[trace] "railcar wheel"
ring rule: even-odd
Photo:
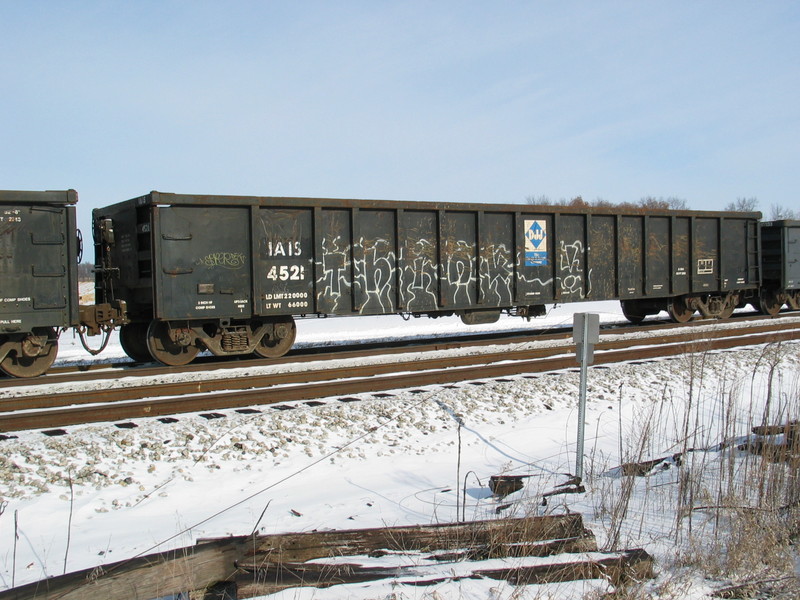
[[[0,362],[0,370],[13,377],[25,378],[39,376],[46,372],[52,365],[57,355],[58,347],[58,338],[54,328],[47,327],[43,328],[34,328],[31,335],[14,345],[14,349]]]
[[[729,305],[722,309],[718,316],[719,319],[729,319],[732,315],[735,309],[735,305]]]
[[[778,298],[774,291],[762,289],[759,300],[759,308],[760,312],[774,317],[779,313],[783,303]]]
[[[620,302],[623,314],[627,320],[633,324],[641,324],[646,315],[638,301],[634,300],[621,300]]]
[[[719,319],[727,319],[731,317],[738,304],[738,299],[729,296],[726,300],[724,305],[718,316]]]
[[[787,303],[791,309],[796,310],[800,310],[800,291],[795,291],[793,292],[787,292]]]
[[[255,348],[254,353],[259,356],[265,358],[277,358],[282,356],[287,353],[294,343],[296,336],[296,326],[294,320],[291,316],[277,318],[273,322],[273,329],[272,334],[266,334]]]
[[[170,328],[167,322],[154,320],[150,324],[147,330],[147,347],[149,352],[156,361],[168,366],[182,366],[188,364],[196,357],[199,352],[199,348],[189,343],[182,344],[174,341],[170,334]]]
[[[671,298],[668,304],[667,310],[670,317],[674,322],[681,323],[686,323],[691,319],[695,311],[695,310],[687,306],[686,298],[684,297]]]
[[[131,323],[126,325],[121,326],[119,334],[120,343],[126,355],[135,361],[140,362],[151,362],[153,358],[148,348],[148,323]]]

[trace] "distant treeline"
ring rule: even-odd
[[[688,202],[684,199],[673,197],[645,197],[636,202],[613,202],[600,198],[590,201],[584,200],[580,195],[570,199],[563,198],[555,201],[544,195],[538,196],[528,196],[526,199],[527,203],[533,205],[547,205],[577,207],[601,207],[630,208],[660,210],[689,210]]]
[[[94,281],[94,264],[90,262],[84,262],[78,264],[78,281]]]
[[[585,201],[580,195],[570,199],[563,198],[554,201],[544,194],[537,196],[527,196],[526,203],[533,205],[544,205],[578,207],[605,207],[646,209],[657,210],[690,210],[689,204],[685,199],[674,197],[660,197],[646,196],[635,202],[613,202],[600,198],[590,201]],[[728,203],[723,210],[727,211],[750,212],[755,212],[759,210],[759,200],[754,197],[739,197],[736,201]],[[770,207],[770,212],[763,215],[769,220],[795,220],[800,219],[800,213],[782,205],[773,203]]]

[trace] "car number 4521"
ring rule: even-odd
[[[275,281],[296,281],[303,280],[304,278],[305,267],[302,265],[274,265],[267,271],[267,279]]]

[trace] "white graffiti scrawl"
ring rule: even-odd
[[[402,271],[401,287],[404,291],[406,308],[410,311],[435,308],[437,304],[437,299],[435,291],[435,283],[436,263],[431,257],[435,256],[435,245],[427,239],[420,239],[415,241],[413,249],[413,261],[407,263],[401,247],[401,263],[406,265]]]
[[[510,259],[512,253],[504,244],[487,246],[486,250],[489,256],[481,262],[481,280],[486,283],[482,285],[485,303],[489,305],[502,306],[510,305],[512,301],[513,266]]]
[[[356,260],[358,271],[361,275],[356,281],[356,285],[361,287],[365,300],[358,312],[370,314],[372,313],[387,314],[395,311],[391,293],[396,261],[393,245],[389,240],[380,238],[373,240],[366,240],[362,237],[356,247],[363,248],[363,259]]]
[[[343,241],[340,235],[332,239],[322,238],[322,274],[320,279],[317,283],[322,290],[320,296],[331,303],[330,311],[335,313],[345,308],[341,305],[346,293],[350,294],[351,290],[349,282],[348,273],[350,268],[349,251],[348,245]]]
[[[515,250],[504,243],[486,244],[477,253],[474,240],[444,239],[443,262],[438,262],[439,251],[436,239],[428,237],[406,238],[406,243],[397,247],[394,240],[381,237],[360,238],[350,247],[346,236],[333,234],[321,239],[321,251],[317,264],[316,290],[318,301],[325,312],[339,314],[352,311],[363,314],[390,314],[400,310],[407,312],[426,312],[461,306],[471,306],[478,302],[487,307],[508,307],[514,304],[515,277],[528,281],[515,267]],[[558,263],[562,290],[565,294],[583,294],[586,283],[580,258],[583,246],[578,242],[570,245],[561,244]],[[551,281],[530,280],[544,288]]]
[[[462,301],[465,305],[475,302],[470,296],[470,289],[474,285],[476,280],[473,265],[474,259],[472,255],[474,251],[472,244],[462,240],[460,240],[455,243],[455,249],[449,252],[449,256],[445,265],[445,273],[450,289],[453,290],[452,301],[455,305],[459,303],[459,297],[463,296]]]
[[[577,296],[581,298],[587,297],[591,290],[590,278],[591,276],[591,269],[584,281],[584,271],[581,258],[584,254],[584,249],[583,242],[579,240],[567,245],[563,240],[560,241],[559,258],[559,264],[560,286],[563,294]]]

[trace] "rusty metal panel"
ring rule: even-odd
[[[763,258],[763,279],[766,286],[776,289],[782,289],[795,290],[800,288],[800,221],[792,220],[781,220],[761,224],[761,250]]]
[[[395,230],[396,212],[387,210],[359,210],[358,215],[358,236],[354,248],[355,275],[353,283],[356,302],[354,308],[361,314],[391,314],[397,311],[395,300],[397,296],[396,283],[396,270],[397,264]]]
[[[72,190],[60,192],[24,192],[0,191],[0,278],[2,285],[0,292],[0,332],[30,332],[33,327],[63,327],[76,324],[78,319],[76,221],[74,203],[78,201],[76,193]]]
[[[644,257],[643,239],[644,235],[644,216],[630,216],[624,215],[619,220],[619,262],[620,266],[619,277],[619,299],[643,297]]]
[[[800,221],[783,221],[782,226],[784,230],[783,263],[783,288],[796,290],[800,288]]]
[[[690,289],[690,241],[691,219],[687,217],[672,217],[672,229],[671,238],[672,242],[671,259],[671,295],[681,295],[689,293]]]
[[[253,294],[255,299],[254,314],[261,315],[305,314],[313,311],[314,259],[313,224],[313,207],[275,207],[259,207],[252,232],[257,253],[254,258],[253,275]]]
[[[610,215],[592,215],[589,230],[589,246],[588,251],[590,262],[588,277],[590,282],[590,293],[587,299],[598,300],[604,300],[616,297],[616,250],[615,217]]]
[[[326,209],[320,211],[321,218],[319,235],[320,240],[315,261],[318,266],[318,277],[316,283],[316,300],[318,312],[329,314],[350,314],[353,310],[352,272],[353,274],[352,251],[351,211],[343,209]]]
[[[559,215],[558,224],[556,228],[556,238],[558,245],[556,250],[557,258],[557,281],[560,291],[560,302],[576,302],[585,300],[591,285],[586,260],[586,220],[585,215]]]
[[[154,247],[155,316],[164,320],[217,318],[248,318],[252,315],[251,295],[250,224],[249,209],[245,207],[159,207],[153,211]]]
[[[484,213],[482,217],[479,237],[480,257],[479,274],[481,305],[496,307],[508,307],[513,305],[513,290],[516,252],[514,246],[514,215],[509,213]]]
[[[401,301],[407,312],[422,312],[436,310],[438,306],[439,283],[438,272],[438,257],[437,213],[433,211],[418,211],[404,210],[400,217],[400,262],[401,268],[400,279]]]
[[[441,253],[440,275],[442,290],[442,304],[445,309],[473,308],[477,303],[477,235],[476,212],[445,212],[443,221],[440,225],[440,237],[439,242]]]
[[[695,218],[693,223],[692,246],[692,258],[693,262],[692,269],[692,292],[708,292],[717,291],[720,286],[719,259],[719,221],[715,218]]]
[[[751,275],[749,267],[750,262],[749,257],[757,255],[757,238],[748,219],[741,218],[727,218],[719,220],[720,236],[720,290],[726,290],[743,289],[755,287],[759,282],[750,280]]]
[[[645,258],[646,263],[645,276],[645,290],[647,295],[651,297],[662,297],[670,295],[670,281],[671,277],[670,264],[671,247],[670,218],[666,217],[655,216],[647,218],[647,240]]]

